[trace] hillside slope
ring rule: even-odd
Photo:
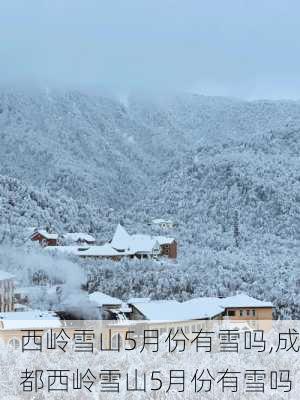
[[[25,184],[16,179],[0,175],[0,243],[4,241],[6,242],[13,241],[22,243],[26,236],[26,228],[33,227],[48,227],[58,232],[71,231],[78,229],[85,231],[101,231],[100,216],[102,211],[91,207],[64,196],[57,198],[53,197],[46,191],[41,192],[32,187]]]
[[[231,245],[235,212],[238,211],[238,221],[241,239],[247,242],[265,236],[268,240],[287,239],[291,241],[300,240],[300,130],[289,131],[285,130],[262,135],[256,135],[254,141],[227,141],[226,143],[209,146],[201,146],[179,163],[175,163],[169,174],[165,175],[160,188],[160,193],[154,193],[150,199],[144,201],[143,208],[150,210],[155,207],[161,210],[161,214],[172,216],[183,226],[187,236],[197,238],[202,243],[206,243],[218,248],[223,248]]]
[[[178,222],[178,229],[165,233],[179,239],[179,256],[177,264],[160,265],[149,262],[143,267],[125,262],[117,266],[106,261],[83,267],[95,271],[94,287],[120,297],[145,296],[186,299],[196,295],[230,295],[241,290],[257,297],[274,301],[281,317],[299,317],[300,189],[300,102],[246,102],[237,100],[188,95],[181,95],[160,99],[135,95],[122,102],[113,98],[77,92],[38,91],[24,92],[11,90],[0,92],[0,242],[8,239],[18,241],[21,228],[47,225],[58,231],[84,230],[92,232],[102,240],[110,239],[117,222],[122,221],[130,232],[149,232],[151,228],[144,223],[153,217],[170,217]],[[238,240],[238,248],[234,234],[234,225]],[[102,273],[111,278],[102,280]]]
[[[39,90],[1,90],[0,92],[0,174],[16,178],[41,190],[47,189],[49,193],[59,197],[63,195],[88,203],[127,208],[135,200],[142,197],[146,188],[151,187],[155,190],[162,174],[170,170],[171,166],[199,145],[240,139],[251,140],[256,133],[262,134],[271,130],[288,126],[300,126],[300,102],[247,102],[236,100],[190,95],[181,95],[158,98],[144,97],[137,95],[129,97],[125,103],[112,97],[75,91]]]

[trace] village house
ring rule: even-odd
[[[184,333],[187,337],[191,337],[196,332],[204,328],[212,327],[211,323],[224,324],[232,329],[260,329],[269,330],[272,325],[272,317],[273,307],[272,303],[259,300],[244,294],[223,298],[205,297],[196,298],[183,302],[179,302],[175,300],[151,300],[147,298],[133,298],[125,302],[119,299],[100,292],[95,292],[86,296],[88,300],[84,307],[94,307],[99,311],[94,319],[102,321],[107,319],[107,323],[99,325],[103,332],[106,344],[111,339],[113,345],[124,341],[128,330],[134,331],[139,338],[144,329],[157,330],[160,335],[167,334],[170,330]],[[32,310],[20,312],[0,312],[0,342],[5,343],[17,348],[21,346],[22,331],[31,329],[41,330],[58,329],[62,327],[71,334],[75,328],[74,321],[65,321],[58,311],[56,312]]]
[[[9,312],[14,310],[14,276],[4,271],[0,271],[0,312]]]
[[[175,259],[177,258],[177,243],[175,239],[170,237],[158,236],[155,237],[155,238],[158,242],[160,246],[161,252],[161,254],[168,257],[168,258]]]
[[[76,256],[83,258],[100,259],[109,259],[117,261],[121,260],[123,258],[132,258],[143,259],[152,258],[156,259],[161,256],[165,256],[174,260],[177,256],[177,244],[174,239],[161,236],[153,236],[141,234],[129,235],[125,228],[119,224],[111,241],[100,246],[96,245],[91,246],[84,244],[80,246],[53,246],[46,249],[50,252],[56,251],[59,253]]]
[[[127,305],[130,312],[125,315],[127,319],[121,318],[116,321],[110,321],[109,328],[111,332],[112,344],[123,344],[126,337],[126,332],[129,330],[135,332],[137,338],[142,338],[144,329],[158,331],[159,335],[167,334],[171,331],[180,335],[184,334],[187,338],[194,339],[194,334],[204,329],[208,331],[222,328],[240,330],[259,329],[267,331],[272,328],[272,317],[273,307],[272,303],[261,301],[243,294],[220,299],[207,297],[197,298],[184,302],[179,302],[175,300],[156,300],[152,301],[147,298],[135,298],[127,300]]]
[[[247,321],[256,322],[256,326],[264,327],[267,321],[272,321],[273,303],[261,301],[244,294],[223,298],[200,297],[181,303],[175,300],[161,300],[151,301],[148,299],[139,299],[133,303],[131,299],[128,304],[132,311],[128,318],[135,320],[147,320],[159,327],[162,331],[179,326],[183,328],[186,333],[191,332],[193,327],[195,327],[195,321],[206,320],[223,320],[230,321],[236,324]]]
[[[119,224],[113,237],[110,243],[113,249],[114,249],[120,253],[129,252],[130,254],[139,258],[144,258],[156,257],[160,255],[160,246],[158,241],[154,238],[148,235],[138,234],[133,235],[129,235],[125,228]]]
[[[0,343],[8,345],[15,349],[20,348],[22,341],[22,335],[24,334],[24,330],[39,330],[58,329],[62,327],[63,323],[57,315],[53,312],[35,310],[19,312],[8,312],[0,313]]]
[[[119,251],[132,251],[136,255],[143,257],[156,257],[164,255],[170,258],[177,258],[177,244],[175,239],[162,236],[153,236],[142,234],[137,234],[129,235],[123,226],[119,224],[113,237],[111,244],[113,248]]]
[[[85,233],[81,232],[67,233],[60,235],[58,233],[50,232],[46,229],[29,228],[25,231],[30,232],[30,236],[31,241],[35,241],[39,242],[41,246],[45,247],[50,246],[75,245],[77,246],[86,244],[89,245],[93,245],[96,243],[96,239],[92,235]]]
[[[101,310],[100,317],[104,315],[106,319],[125,321],[148,321],[152,324],[167,326],[174,325],[178,326],[178,323],[192,325],[196,321],[205,321],[212,320],[237,322],[254,321],[271,321],[273,317],[273,307],[272,303],[256,299],[244,294],[240,294],[224,298],[210,297],[201,297],[182,302],[175,300],[152,300],[149,298],[131,298],[125,302],[117,298],[105,294],[101,292],[94,292],[88,295],[89,301],[93,303]]]
[[[55,233],[51,233],[46,230],[41,229],[37,229],[31,234],[30,239],[33,241],[37,241],[42,247],[53,246],[57,246],[59,243],[59,235]]]

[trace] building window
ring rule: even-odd
[[[247,310],[247,316],[250,316],[250,310]]]
[[[252,310],[252,316],[256,316],[256,310]]]
[[[243,316],[243,310],[240,310],[240,316]]]
[[[228,312],[228,316],[232,316],[231,317],[236,315],[235,311],[233,310],[229,310]]]

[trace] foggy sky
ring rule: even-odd
[[[300,2],[289,0],[279,1],[267,0],[94,0],[0,0],[0,83],[11,84],[34,82],[41,85],[52,85],[99,86],[126,93],[131,90],[183,90],[212,95],[224,95],[248,98],[300,98]]]

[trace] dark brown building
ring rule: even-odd
[[[176,240],[172,238],[158,237],[157,238],[157,239],[160,245],[161,251],[161,255],[167,256],[168,257],[172,259],[176,259],[177,257],[177,244]]]
[[[57,246],[58,244],[58,234],[52,233],[50,233],[45,230],[35,230],[31,236],[32,237],[30,237],[32,241],[37,241],[41,244],[40,245],[44,247],[49,246]]]

